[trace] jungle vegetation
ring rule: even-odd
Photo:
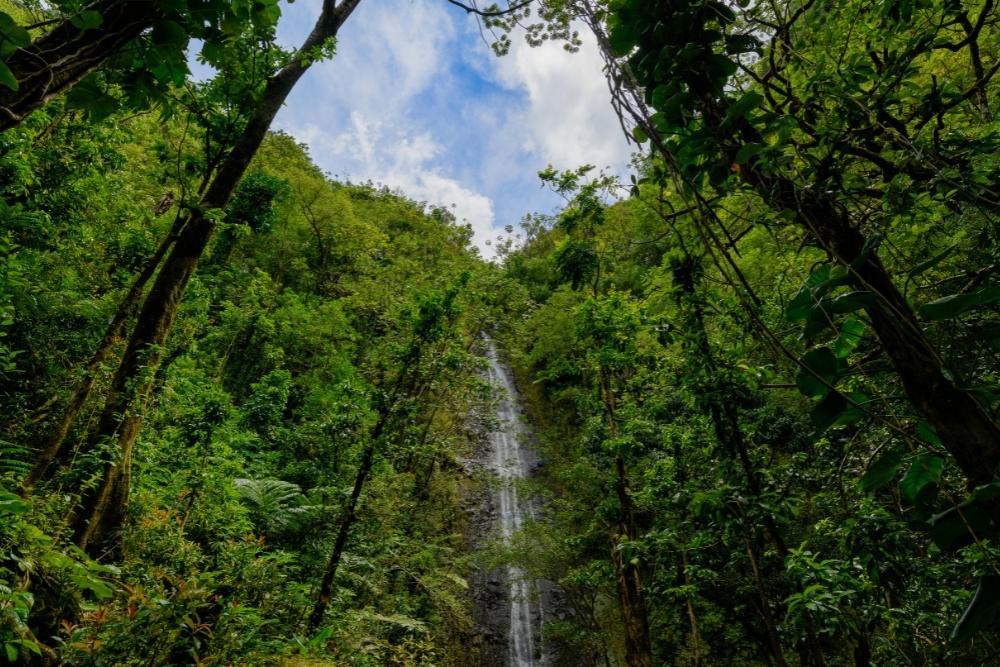
[[[54,665],[475,665],[469,572],[485,563],[468,545],[468,510],[479,483],[464,465],[488,433],[494,395],[483,380],[482,334],[498,339],[516,373],[543,462],[530,486],[544,501],[544,516],[487,557],[556,584],[565,611],[544,626],[544,637],[566,665],[988,665],[1000,663],[1000,125],[997,121],[1000,18],[993,0],[543,0],[486,7],[447,0],[492,34],[501,57],[514,39],[557,40],[573,51],[586,30],[603,53],[611,103],[636,147],[633,174],[625,178],[588,166],[538,174],[566,203],[555,213],[531,213],[496,244],[497,260],[482,260],[469,229],[438,203],[415,202],[374,183],[338,182],[315,165],[306,146],[269,126],[295,85],[312,64],[331,57],[360,0],[325,0],[310,36],[295,50],[277,45],[278,0],[2,0],[0,18],[0,663]],[[193,57],[214,69],[214,77],[196,81],[187,69]]]

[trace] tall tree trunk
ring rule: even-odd
[[[795,211],[800,224],[813,238],[841,264],[850,268],[852,283],[856,289],[870,291],[878,297],[865,309],[875,332],[900,379],[910,401],[923,414],[971,483],[988,484],[1000,466],[1000,429],[987,411],[974,395],[959,388],[947,373],[940,355],[925,334],[913,310],[895,284],[874,248],[866,248],[865,238],[851,222],[846,211],[834,201],[811,189],[798,187],[787,179],[765,175],[751,168],[743,172],[745,180],[775,209]]]
[[[629,481],[623,456],[619,453],[615,458],[615,488],[619,503],[618,528],[611,541],[611,558],[615,573],[625,633],[626,662],[631,667],[652,667],[652,650],[640,568],[631,555],[621,548],[622,539],[633,544],[638,538],[635,522]],[[607,371],[602,369],[600,373],[600,391],[609,429],[613,438],[620,436],[616,413],[616,403],[611,380]]]
[[[1000,467],[1000,427],[974,395],[959,388],[946,370],[937,350],[924,333],[914,312],[893,281],[874,248],[866,247],[865,238],[836,199],[823,193],[817,184],[798,185],[786,177],[768,173],[752,163],[740,170],[740,176],[774,211],[792,211],[799,225],[838,262],[849,268],[855,289],[872,291],[879,298],[865,308],[873,328],[902,384],[908,399],[933,428],[970,482],[974,484],[989,484]],[[652,122],[641,92],[631,73],[623,71],[596,14],[589,6],[584,15],[609,63],[609,83],[614,91],[613,96],[623,114],[627,113],[642,129],[668,165],[677,165],[673,154]],[[735,128],[724,133],[735,138],[726,150],[733,165],[741,144],[767,144],[759,132],[744,119]],[[714,98],[706,98],[699,105],[703,120],[710,129],[722,128],[726,109]]]
[[[617,534],[612,542],[612,561],[616,575],[617,585],[625,630],[626,661],[629,667],[652,667],[652,653],[647,614],[642,585],[640,568],[631,555],[621,547],[620,540],[624,539],[632,544],[637,538],[628,480],[623,458],[619,455],[615,459],[616,471],[616,489],[619,500],[619,522]]]
[[[121,526],[127,505],[132,453],[142,420],[143,412],[152,388],[153,375],[187,286],[213,234],[215,225],[208,211],[224,208],[264,139],[272,121],[296,83],[309,67],[315,50],[333,37],[361,0],[343,0],[338,4],[325,0],[323,10],[312,31],[300,48],[298,56],[268,80],[266,87],[245,129],[224,161],[196,210],[188,216],[144,303],[111,387],[93,444],[108,440],[114,443],[117,459],[107,465],[98,486],[83,493],[79,510],[71,521],[76,543],[93,556],[112,543],[112,534]]]
[[[352,526],[356,518],[357,505],[365,483],[373,465],[376,441],[372,440],[365,451],[357,473],[353,489],[343,513],[335,542],[323,576],[315,605],[309,619],[308,627],[311,632],[315,631],[321,624],[332,595],[332,589],[337,570]],[[372,433],[375,438],[380,436],[376,433]]]
[[[736,455],[745,476],[747,487],[752,497],[759,497],[763,491],[758,474],[752,463],[747,442],[739,422],[739,415],[735,405],[730,401],[724,399],[724,387],[715,386],[718,367],[705,326],[704,308],[698,293],[698,280],[701,270],[697,260],[688,254],[681,264],[675,266],[672,278],[678,290],[678,301],[685,312],[686,329],[695,338],[687,343],[691,358],[700,363],[711,387],[701,398],[707,405],[716,438],[721,445]],[[812,615],[807,611],[804,615],[806,638],[805,644],[800,646],[802,663],[825,666],[826,661]],[[765,531],[783,560],[790,552],[780,529],[772,516],[765,515],[762,521]],[[762,593],[761,604],[769,609],[770,605],[766,596]],[[783,661],[785,657],[776,655],[776,659]],[[772,637],[777,641],[777,634]],[[755,570],[758,564],[754,561]],[[773,627],[767,630],[772,633]],[[763,587],[762,579],[759,585]]]
[[[99,12],[103,20],[97,28],[83,30],[74,26],[70,20],[65,20],[24,48],[17,51],[5,61],[19,85],[16,91],[0,85],[0,132],[18,124],[32,111],[46,103],[50,99],[71,87],[151,26],[162,16],[157,3],[147,0],[98,0],[83,9]]]
[[[65,457],[66,439],[90,395],[102,364],[120,337],[127,321],[134,314],[145,286],[156,270],[172,243],[179,226],[179,218],[131,285],[129,290],[120,302],[113,318],[96,350],[84,368],[83,375],[70,398],[62,415],[36,459],[35,463],[21,484],[21,496],[27,495],[42,478],[52,463]]]

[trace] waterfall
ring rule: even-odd
[[[516,389],[510,369],[499,360],[495,343],[487,338],[487,356],[489,363],[489,381],[498,389],[500,396],[496,414],[498,422],[497,428],[490,436],[491,455],[490,466],[499,479],[495,495],[500,533],[505,541],[521,528],[525,520],[535,517],[531,499],[520,497],[516,483],[529,475],[533,452],[523,447],[528,432],[523,420]],[[507,642],[507,666],[512,667],[536,667],[544,664],[539,631],[544,613],[541,596],[532,595],[533,582],[529,581],[519,569],[511,566],[506,569],[510,608],[509,631]]]

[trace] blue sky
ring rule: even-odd
[[[452,207],[458,217],[472,224],[477,245],[489,256],[485,240],[494,238],[505,225],[515,225],[528,212],[553,212],[560,200],[540,186],[536,171],[550,164],[562,169],[589,163],[624,173],[630,150],[612,113],[597,51],[590,42],[577,54],[567,54],[557,45],[529,48],[518,35],[508,56],[497,59],[482,40],[475,20],[443,0],[363,0],[341,30],[336,58],[313,67],[296,87],[274,125],[308,144],[314,160],[328,173],[357,182],[369,179],[398,189],[415,199]],[[311,27],[321,0],[301,0],[283,7],[278,39],[285,45],[298,44]]]

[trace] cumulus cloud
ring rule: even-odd
[[[490,55],[468,17],[450,10],[447,3],[386,0],[378,3],[362,3],[344,27],[335,58],[314,68],[297,88],[278,120],[278,126],[310,145],[312,155],[326,171],[354,181],[372,180],[398,189],[415,199],[447,207],[473,227],[474,241],[488,257],[493,253],[485,242],[497,234],[496,226],[514,222],[524,214],[555,202],[539,191],[535,173],[547,164],[569,169],[589,162],[623,171],[629,152],[611,111],[595,45],[588,43],[578,54],[568,54],[555,44],[533,49],[517,40],[509,56],[498,60]],[[314,8],[298,3],[289,7],[283,40],[294,44],[307,29]]]
[[[500,81],[505,85],[523,90],[527,96],[527,104],[512,122],[525,129],[530,141],[525,148],[538,154],[558,168],[572,168],[584,163],[620,169],[628,162],[630,150],[610,106],[608,89],[602,71],[603,64],[596,43],[589,34],[584,34],[584,42],[578,53],[568,53],[558,44],[549,42],[534,48],[522,42],[515,43],[508,57],[498,60],[497,73]]]

